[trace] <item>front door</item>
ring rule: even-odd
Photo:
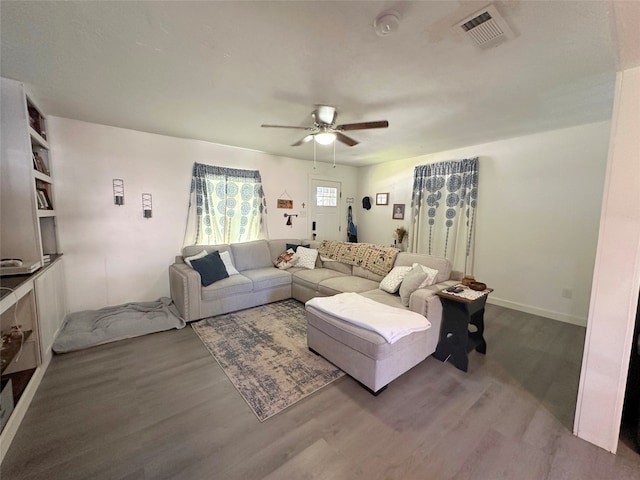
[[[310,212],[311,216],[312,238],[319,240],[344,240],[341,232],[340,211],[341,183],[334,181],[316,179],[312,179],[311,184],[311,205]]]

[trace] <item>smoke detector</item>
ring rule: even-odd
[[[374,30],[378,36],[386,36],[390,35],[398,30],[400,23],[400,14],[394,11],[390,11],[383,14],[376,18],[374,22]]]
[[[466,36],[473,44],[482,49],[491,48],[507,40],[514,38],[515,35],[504,19],[493,5],[489,5],[458,23],[455,27],[462,29]]]

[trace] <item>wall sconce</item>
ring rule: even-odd
[[[113,186],[114,204],[119,206],[124,205],[124,183],[123,179],[113,179]]]
[[[147,219],[148,219],[152,217],[152,194],[148,193],[142,193],[142,199],[143,217]]]
[[[290,214],[284,213],[284,217],[288,219],[287,220],[286,225],[288,226],[292,226],[292,222],[291,217],[298,217],[298,215],[296,214]]]

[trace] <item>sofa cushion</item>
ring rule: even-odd
[[[229,277],[225,266],[218,251],[215,251],[205,257],[191,260],[192,267],[200,274],[202,286],[206,287],[222,279]]]
[[[382,290],[378,289],[367,291],[359,294],[374,301],[398,308],[409,308],[403,304],[400,296],[398,293],[394,294],[390,294]]]
[[[307,269],[300,269],[296,265],[293,269],[289,270],[292,274],[293,278],[293,282],[311,289],[313,290],[317,290],[319,283],[327,279],[335,277],[345,277],[346,275],[342,273],[327,269],[315,269],[311,270]]]
[[[324,280],[320,282],[318,290],[321,294],[330,296],[346,292],[353,292],[357,293],[361,292],[365,292],[369,290],[378,288],[378,282],[361,277],[351,276],[343,276],[341,277],[335,277]]]
[[[236,268],[241,272],[252,269],[260,268],[273,267],[272,260],[267,240],[258,240],[256,241],[233,244],[231,244],[231,248]]]
[[[290,284],[291,282],[291,274],[285,271],[272,267],[258,269],[246,270],[242,273],[253,282],[253,289],[254,291],[267,289]]]
[[[230,246],[227,244],[219,244],[215,245],[197,245],[185,246],[182,251],[183,257],[187,257],[195,255],[199,253],[204,249],[208,253],[215,251],[219,251],[221,252],[230,250]]]
[[[380,275],[372,272],[362,267],[358,266],[353,266],[353,275],[375,281],[379,283],[383,280],[385,275]]]
[[[411,266],[415,263],[419,263],[433,269],[438,270],[438,275],[436,276],[435,283],[440,283],[450,279],[452,268],[451,262],[445,258],[424,254],[420,254],[404,252],[400,252],[397,256],[394,266]]]
[[[249,293],[253,292],[253,284],[251,280],[242,274],[241,274],[228,277],[206,287],[202,287],[201,292],[201,297],[203,301],[219,300],[222,298],[238,294]]]
[[[419,263],[414,263],[411,268],[414,268],[417,266],[423,270],[427,275],[424,281],[420,284],[418,288],[422,288],[428,286],[433,285],[437,276],[438,272],[437,270],[431,268],[426,266]]]
[[[314,269],[316,265],[316,261],[318,256],[318,251],[314,249],[307,248],[303,246],[299,246],[295,251],[299,258],[296,264],[297,267],[305,268],[310,269]]]
[[[322,259],[322,267],[337,271],[346,274],[351,275],[353,271],[352,265],[347,264],[337,261],[329,259]]]

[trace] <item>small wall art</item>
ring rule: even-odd
[[[392,218],[395,220],[403,220],[405,215],[405,204],[393,204],[393,209]]]
[[[292,209],[293,207],[293,201],[289,199],[278,199],[277,202],[277,208]]]
[[[377,193],[376,196],[376,205],[388,205],[389,197],[389,193]]]

